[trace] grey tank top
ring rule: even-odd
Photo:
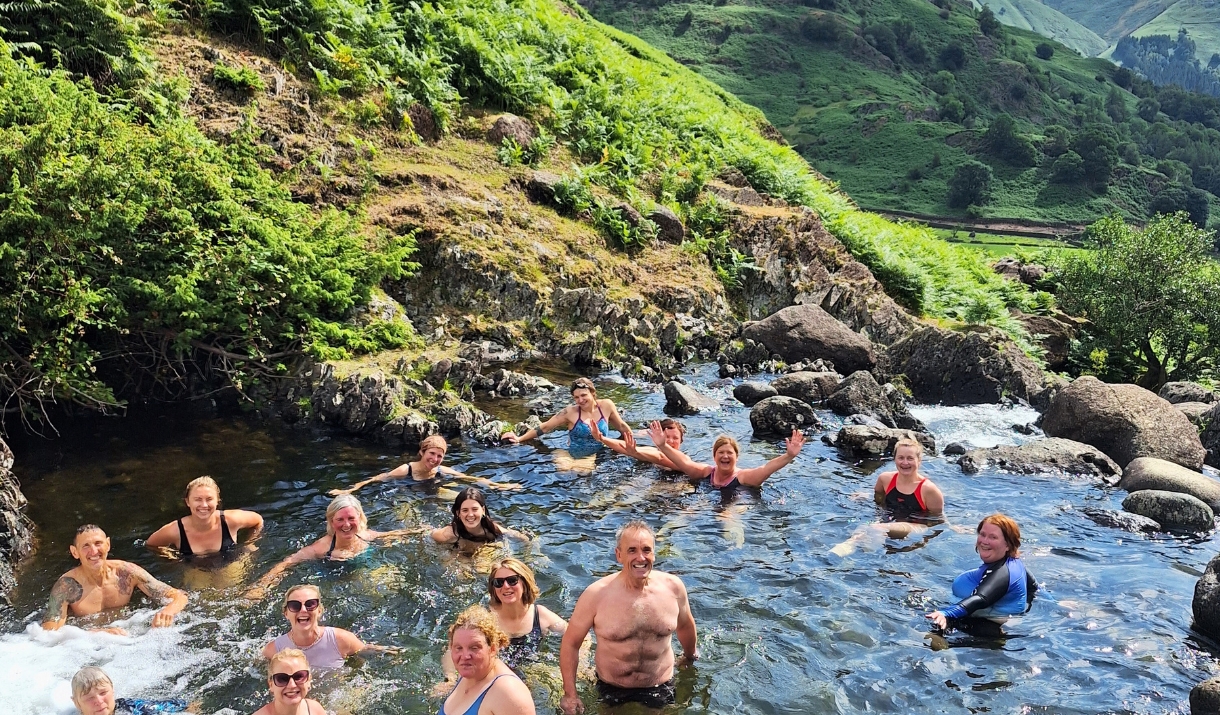
[[[310,668],[335,669],[342,667],[344,663],[344,658],[339,649],[333,627],[324,627],[322,636],[317,642],[306,648],[301,648],[292,641],[290,634],[281,635],[274,640],[275,652],[287,649],[296,648],[303,650]]]

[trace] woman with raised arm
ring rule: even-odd
[[[245,594],[246,599],[258,600],[264,597],[266,590],[279,581],[287,570],[296,564],[312,560],[348,560],[363,554],[375,540],[382,540],[414,533],[419,533],[420,529],[402,529],[385,532],[379,532],[368,528],[367,520],[360,502],[352,495],[341,495],[332,500],[326,511],[326,535],[283,560],[255,583]]]
[[[592,437],[601,444],[616,452],[674,471],[684,471],[678,465],[655,447],[651,447],[638,445],[634,433],[630,430],[622,433],[622,439],[615,439],[604,435],[595,425],[591,425]],[[665,436],[665,442],[682,457],[682,464],[690,464],[691,460],[681,450],[685,434],[685,426],[677,420],[666,417],[659,422]]]
[[[321,598],[320,590],[314,585],[303,584],[291,587],[284,595],[283,613],[290,625],[289,632],[276,638],[263,648],[263,657],[270,658],[278,652],[294,648],[303,652],[311,668],[318,669],[336,669],[342,667],[346,657],[365,651],[394,652],[392,648],[365,643],[352,632],[341,628],[320,625],[321,618],[325,611]]]
[[[740,452],[740,447],[735,439],[727,435],[718,436],[713,445],[713,464],[694,462],[669,445],[660,423],[655,421],[649,427],[648,434],[658,449],[688,477],[698,480],[709,478],[713,487],[722,490],[730,490],[739,485],[753,487],[761,486],[775,472],[794,461],[805,442],[805,436],[798,430],[794,429],[786,441],[785,453],[768,461],[763,466],[748,468],[739,468],[737,462]]]
[[[145,543],[148,548],[165,552],[171,550],[185,560],[201,557],[232,554],[237,548],[239,531],[251,530],[247,541],[253,540],[260,532],[263,526],[263,518],[256,512],[236,509],[220,510],[220,486],[209,476],[201,476],[188,483],[185,494],[185,503],[190,512],[188,516],[180,518],[163,526],[149,537]]]
[[[515,444],[535,439],[550,431],[562,428],[569,431],[569,451],[573,457],[587,456],[600,450],[601,444],[593,438],[593,425],[603,436],[611,428],[623,434],[630,433],[630,428],[622,419],[613,400],[596,398],[596,388],[590,379],[582,377],[574,381],[570,387],[573,404],[566,407],[536,428],[532,428],[519,436],[512,432],[502,434],[502,440]]]
[[[438,543],[447,544],[456,544],[463,550],[472,551],[483,545],[497,541],[506,536],[528,542],[530,537],[524,533],[508,528],[492,519],[487,509],[485,495],[477,487],[465,487],[456,497],[451,508],[452,519],[449,525],[431,530],[431,538]]]
[[[431,482],[443,475],[457,479],[470,480],[487,488],[495,490],[503,490],[520,489],[522,485],[513,483],[497,483],[485,478],[472,477],[449,467],[442,465],[448,449],[448,444],[444,437],[437,435],[431,435],[420,442],[419,460],[401,465],[394,469],[359,482],[349,488],[330,490],[329,494],[335,496],[350,494],[370,484],[393,480],[408,479],[414,482]]]

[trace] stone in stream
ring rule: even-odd
[[[873,417],[888,427],[897,427],[889,400],[880,386],[869,372],[861,370],[853,373],[844,379],[827,400],[827,406],[836,413],[844,416],[861,414]]]
[[[550,414],[556,411],[555,400],[553,396],[544,394],[534,398],[526,402],[525,406],[531,415],[535,415]]]
[[[664,386],[664,392],[666,399],[665,409],[666,414],[683,415],[690,415],[706,410],[713,410],[719,408],[718,401],[700,393],[693,388],[677,381],[669,381]]]
[[[1184,414],[1192,424],[1198,426],[1205,425],[1204,418],[1215,405],[1202,402],[1180,402],[1178,403],[1173,403],[1174,407]]]
[[[1168,529],[1175,529],[1195,531],[1206,531],[1214,528],[1214,513],[1208,505],[1190,494],[1158,490],[1144,490],[1127,495],[1122,504],[1124,510],[1152,519]]]
[[[375,439],[379,442],[394,446],[403,445],[409,450],[417,447],[426,437],[441,433],[437,424],[418,412],[411,412],[410,414],[394,417],[380,426],[374,434]]]
[[[810,405],[797,399],[783,396],[773,396],[756,403],[750,413],[750,421],[755,435],[776,435],[788,437],[794,429],[802,431],[809,428],[820,428],[821,424]]]
[[[1009,472],[1028,474],[1047,472],[1056,472],[1096,476],[1112,482],[1124,472],[1114,461],[1098,448],[1083,443],[1061,438],[1049,438],[1018,445],[1006,445],[967,451],[957,462],[964,473],[975,474],[989,464]]]
[[[817,305],[803,304],[784,308],[762,320],[748,325],[742,332],[742,337],[764,345],[770,352],[778,354],[787,362],[805,362],[822,358],[832,361],[837,370],[850,373],[859,370],[871,370],[876,364],[876,357],[872,344],[867,337],[850,329]]]
[[[1194,469],[1201,468],[1205,453],[1197,431],[1184,414],[1162,398],[1136,385],[1104,383],[1092,376],[1084,376],[1077,379],[1056,394],[1043,416],[1042,429],[1048,436],[1066,438],[1093,445],[1124,466],[1135,458],[1147,456],[1156,457]]]
[[[959,442],[954,442],[945,446],[942,452],[943,456],[959,456],[967,453],[967,449],[965,445]]]
[[[1220,641],[1220,553],[1210,560],[1195,587],[1192,601],[1193,623],[1193,628],[1216,641]]]
[[[1142,457],[1131,461],[1124,470],[1122,478],[1117,484],[1118,488],[1131,492],[1146,490],[1159,490],[1190,494],[1207,504],[1213,511],[1220,510],[1220,482],[1202,474],[1165,460],[1149,457]]]
[[[838,387],[843,378],[835,372],[819,372],[799,371],[785,374],[776,379],[771,383],[771,387],[780,395],[791,397],[813,404],[821,402],[828,398]]]
[[[767,383],[755,381],[747,381],[735,387],[733,391],[733,396],[745,406],[751,407],[764,399],[778,395],[777,391],[774,387]]]
[[[1009,338],[994,328],[971,327],[958,332],[929,326],[918,330],[894,344],[886,351],[891,372],[903,374],[914,398],[924,404],[941,403],[947,405],[998,403],[1005,397],[1033,401],[1044,388],[1045,373]]]
[[[473,440],[486,445],[498,445],[501,441],[501,437],[504,433],[514,431],[514,427],[511,423],[500,420],[493,420],[480,426],[474,428],[469,432],[468,437]]]
[[[1148,532],[1156,532],[1164,530],[1162,525],[1154,520],[1137,514],[1087,507],[1080,510],[1084,515],[1099,525],[1123,530],[1135,533]]]
[[[33,525],[24,512],[27,503],[12,472],[14,457],[6,443],[0,438],[0,600],[10,604],[9,594],[16,584],[12,567],[31,550],[33,542],[32,537]]]
[[[1220,715],[1220,678],[1212,678],[1196,685],[1190,690],[1189,699],[1190,715]]]
[[[921,444],[930,456],[936,453],[935,439],[930,434],[908,430],[861,425],[849,425],[842,428],[833,442],[834,446],[851,451],[857,455],[882,456],[892,453],[895,444],[901,439],[913,439]]]
[[[1220,404],[1215,404],[1208,412],[1201,416],[1200,420],[1201,430],[1200,435],[1201,445],[1206,449],[1205,463],[1220,469]]]
[[[1215,393],[1198,383],[1181,381],[1182,382],[1167,382],[1156,394],[1172,404],[1191,402],[1199,402],[1207,404],[1215,403],[1217,401]]]
[[[497,396],[509,397],[532,394],[539,392],[549,392],[555,390],[556,386],[545,378],[535,377],[522,373],[500,368],[488,374],[475,376],[470,384],[473,390],[490,392]]]

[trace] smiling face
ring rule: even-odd
[[[444,450],[438,447],[430,447],[421,453],[421,460],[431,472],[441,465],[446,454]]]
[[[918,472],[921,461],[920,455],[917,450],[909,446],[904,445],[898,447],[895,453],[894,459],[898,472],[904,476],[910,476]]]
[[[194,516],[202,520],[209,520],[216,511],[219,503],[219,496],[217,490],[209,486],[197,486],[190,491],[185,501],[188,508]]]
[[[100,570],[104,567],[110,548],[110,539],[99,529],[92,529],[76,536],[73,545],[69,547],[71,555],[79,560],[82,566],[87,569]]]
[[[625,573],[633,580],[643,580],[651,573],[655,560],[655,541],[653,535],[641,529],[637,529],[625,532],[615,549],[616,559],[623,568]]]
[[[993,563],[1006,557],[1011,547],[1006,540],[1003,533],[999,527],[991,523],[983,523],[978,532],[976,542],[976,551],[985,563]]]
[[[731,471],[735,469],[738,454],[732,444],[726,443],[717,448],[714,452],[713,456],[717,467],[724,471]]]
[[[458,511],[458,517],[462,524],[468,531],[472,531],[478,528],[486,512],[482,505],[476,500],[472,498],[463,501],[460,505]]]
[[[72,698],[74,703],[83,715],[113,715],[116,707],[113,687],[105,683],[100,683],[79,697]]]
[[[291,629],[301,632],[311,631],[318,625],[324,609],[321,603],[320,592],[314,587],[300,587],[286,594],[285,601],[297,601],[302,603],[301,609],[294,613],[285,605],[284,614],[290,625]],[[304,603],[311,599],[319,599],[319,604],[312,612],[304,608]]]
[[[667,427],[663,430],[665,437],[666,444],[672,448],[676,449],[680,449],[684,436],[680,428],[676,427]]]
[[[517,582],[515,586],[505,581],[501,587],[495,588],[496,594],[501,604],[515,603],[521,601],[525,587],[520,575],[511,569],[502,567],[497,569],[493,575],[493,578],[500,579],[505,579],[516,576]]]
[[[299,683],[289,677],[286,686],[277,686],[274,681],[276,673],[290,676],[295,673],[309,670],[308,662],[299,658],[285,658],[274,664],[268,679],[269,689],[275,703],[287,709],[298,707],[307,696],[310,688],[310,678]]]
[[[486,637],[480,630],[473,628],[458,628],[452,635],[450,645],[451,657],[456,670],[463,679],[480,680],[486,676],[490,670],[498,651],[489,645]]]
[[[353,507],[345,507],[336,511],[331,518],[331,526],[336,534],[345,538],[353,538],[359,533],[360,527],[359,512]]]
[[[593,392],[585,388],[577,388],[571,392],[573,400],[584,412],[595,408],[596,399]]]

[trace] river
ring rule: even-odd
[[[587,583],[613,570],[613,531],[630,518],[643,518],[660,530],[657,567],[680,575],[688,586],[703,659],[678,675],[679,704],[667,712],[811,713],[920,712],[1186,713],[1189,689],[1218,671],[1215,656],[1189,631],[1192,587],[1217,546],[1214,537],[1133,534],[1096,525],[1078,511],[1086,505],[1119,510],[1123,493],[1078,477],[1010,475],[989,471],[969,476],[941,457],[926,458],[922,469],[943,488],[950,523],[929,538],[871,544],[841,559],[829,550],[877,515],[869,491],[881,463],[856,463],[813,437],[796,462],[755,491],[723,505],[719,494],[618,455],[602,455],[592,477],[556,471],[550,452],[566,439],[553,434],[542,448],[455,444],[446,463],[469,473],[526,486],[520,491],[490,493],[489,504],[496,519],[535,536],[532,543],[510,547],[537,571],[543,604],[566,616]],[[201,702],[201,712],[251,712],[267,700],[260,647],[287,628],[276,601],[282,589],[254,607],[243,604],[240,586],[322,532],[328,490],[398,465],[405,457],[382,446],[244,416],[202,417],[167,406],[120,419],[66,425],[58,440],[16,439],[17,468],[39,535],[38,551],[22,567],[13,606],[0,612],[0,696],[15,715],[72,712],[67,681],[79,666],[99,663],[114,677],[120,696],[182,697]],[[441,672],[439,661],[451,616],[484,596],[484,580],[471,560],[415,537],[379,550],[364,563],[302,564],[283,583],[321,583],[329,624],[350,628],[370,642],[401,646],[402,654],[351,659],[344,672],[318,679],[313,693],[330,709],[368,714],[437,712],[428,694]],[[172,628],[150,630],[147,601],[119,615],[132,637],[87,633],[71,626],[49,634],[36,625],[52,582],[74,564],[66,549],[78,524],[100,523],[113,539],[112,557],[138,562],[169,584],[191,588],[191,604]],[[1023,557],[1044,588],[1027,617],[1008,623],[1002,640],[931,636],[923,614],[950,600],[952,577],[978,564],[972,531],[979,518],[1000,509],[1016,518],[1024,529]],[[180,496],[187,481],[203,473],[218,479],[225,506],[258,510],[268,521],[257,552],[220,575],[201,573],[153,556],[139,540],[185,512]],[[937,436],[938,446],[957,440],[982,446],[1030,439],[1009,428],[1037,417],[1030,409],[913,407]],[[394,483],[369,487],[359,493],[375,529],[448,522],[447,493]],[[742,439],[742,464],[752,465],[781,453],[781,441],[751,439],[747,410],[720,387],[723,409],[688,419],[687,452],[708,461],[711,442],[722,431]],[[603,376],[597,384],[636,425],[660,413],[665,398],[654,387]],[[549,712],[558,671],[546,666],[529,671],[540,712]],[[715,377],[713,365],[692,369],[691,383],[703,387]],[[501,401],[494,409],[519,416],[521,402]],[[544,655],[553,665],[559,641],[551,639]],[[839,419],[819,411],[831,430]]]

